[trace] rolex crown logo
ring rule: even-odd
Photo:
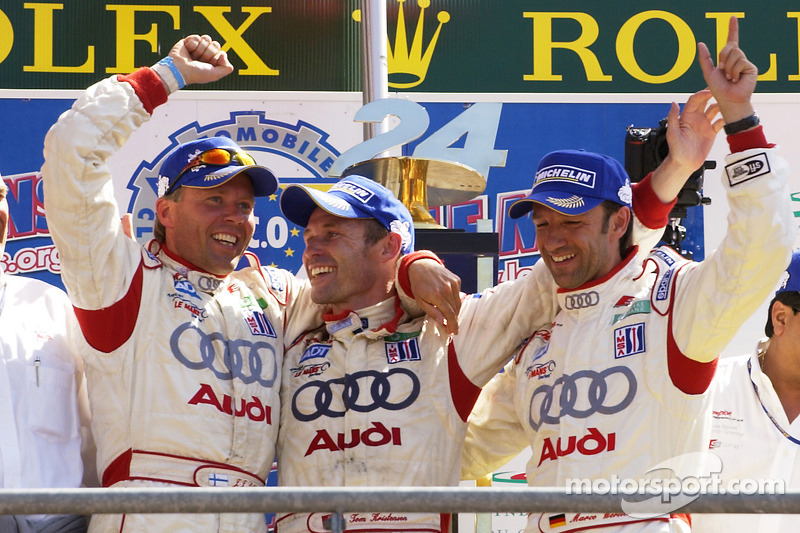
[[[423,52],[423,35],[425,11],[430,5],[430,0],[417,0],[417,4],[421,9],[414,32],[410,50],[408,46],[407,33],[403,4],[407,0],[396,0],[399,4],[396,31],[393,44],[387,35],[388,53],[388,63],[389,87],[405,89],[420,85],[425,79],[442,26],[450,20],[450,14],[444,10],[437,13],[438,25],[428,45]],[[357,10],[353,15],[356,20],[360,21],[360,10]]]

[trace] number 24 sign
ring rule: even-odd
[[[471,167],[486,178],[491,167],[502,167],[506,165],[507,150],[494,149],[503,103],[479,102],[471,105],[457,116],[423,140],[415,148],[412,156],[417,157],[453,161]],[[354,164],[373,158],[378,154],[415,141],[425,134],[430,124],[429,114],[423,106],[413,101],[395,98],[386,98],[367,103],[355,113],[354,122],[379,123],[389,116],[395,116],[400,121],[394,128],[354,146],[339,156],[329,170],[328,176],[339,177],[344,170]]]

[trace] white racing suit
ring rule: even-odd
[[[283,368],[281,426],[278,443],[279,485],[289,486],[458,486],[466,421],[481,388],[502,368],[536,321],[552,319],[556,312],[555,285],[544,264],[539,262],[527,276],[465,298],[459,316],[459,334],[451,337],[430,319],[408,317],[394,299],[343,316],[325,316],[327,326],[310,331],[296,340],[286,351]],[[450,530],[450,515],[394,512],[345,512],[346,531],[445,532]],[[277,526],[279,533],[324,532],[329,513],[279,515]],[[637,222],[637,234],[654,241],[661,235],[661,230],[646,232],[644,224],[653,228],[665,221],[670,205],[642,205],[643,192],[637,187],[635,195],[648,222]]]
[[[290,274],[276,269],[250,267],[223,278],[201,272],[175,258],[153,240],[145,249],[123,234],[107,160],[149,116],[153,108],[167,99],[159,78],[149,69],[142,69],[127,78],[109,78],[90,87],[60,119],[46,136],[43,173],[49,227],[60,254],[63,278],[83,332],[82,346],[98,454],[98,472],[105,487],[263,486],[274,459],[274,444],[278,428],[280,373],[286,315],[285,306],[295,301],[301,292]],[[240,532],[266,530],[264,514],[178,514],[156,515],[95,515],[89,531]]]
[[[790,421],[769,377],[762,372],[759,357],[766,352],[770,341],[766,337],[759,342],[755,354],[721,358],[713,381],[712,424],[708,449],[719,458],[719,485],[714,487],[717,492],[748,494],[782,494],[786,491],[800,489],[800,417]],[[722,514],[705,514],[693,516],[693,530],[697,533],[722,533],[734,531],[745,531],[749,533],[764,533],[800,531],[800,514],[744,514],[726,513]]]
[[[544,324],[535,330],[504,372],[485,388],[472,413],[464,451],[463,477],[474,479],[498,468],[528,445],[533,452],[526,469],[528,485],[591,491],[591,480],[626,483],[616,490],[632,490],[626,480],[657,478],[637,489],[658,490],[659,477],[671,477],[656,465],[674,471],[677,478],[706,476],[702,450],[708,449],[710,395],[708,391],[718,355],[740,326],[767,297],[789,261],[794,230],[787,189],[787,166],[770,148],[749,150],[728,156],[726,188],[730,205],[727,235],[719,247],[702,262],[688,262],[665,246],[653,251],[643,263],[631,253],[605,277],[573,290],[559,290],[558,298],[561,309],[552,325]],[[638,504],[623,501],[624,514],[570,513],[530,514],[527,531],[617,531],[626,523],[625,531],[688,531],[688,516],[669,515],[685,502],[674,499],[658,508],[661,515],[642,513]]]

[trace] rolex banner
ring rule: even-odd
[[[761,92],[796,92],[800,78],[800,7],[788,0],[766,2],[746,1],[605,2],[568,0],[550,3],[527,0],[387,0],[390,87],[399,91],[547,93],[625,93],[690,92],[696,89],[699,71],[694,62],[696,41],[708,42],[713,52],[724,44],[730,15],[741,18],[741,43],[762,74]],[[357,91],[361,90],[359,44],[362,26],[359,0],[288,0],[250,1],[176,0],[171,2],[122,0],[113,2],[72,0],[32,2],[5,0],[0,6],[0,78],[5,89],[81,89],[104,74],[124,73],[159,60],[177,39],[190,33],[208,33],[220,41],[239,67],[237,73],[208,90],[331,91]]]

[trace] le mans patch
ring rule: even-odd
[[[730,164],[725,167],[726,172],[730,186],[733,187],[757,177],[768,173],[771,171],[767,154],[763,152],[749,157],[743,160]]]
[[[638,323],[621,327],[614,330],[614,348],[615,358],[621,358],[636,354],[645,352],[646,348],[645,343],[645,323]]]
[[[417,336],[396,342],[386,342],[385,347],[388,364],[410,361],[417,361],[421,360],[418,338]]]

